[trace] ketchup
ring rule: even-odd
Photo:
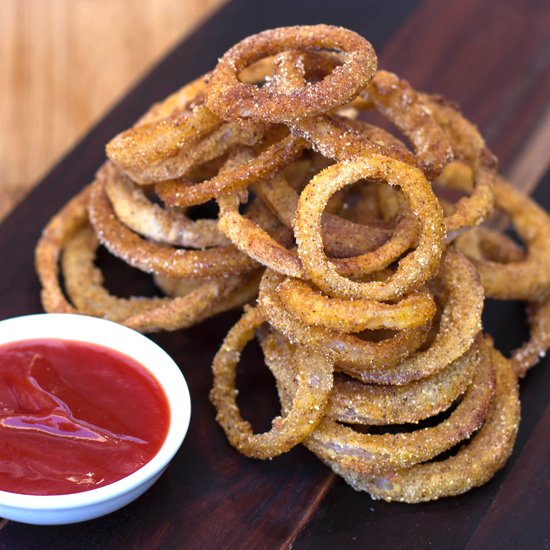
[[[136,471],[150,460],[160,448],[167,434],[170,416],[167,399],[157,380],[138,362],[116,351],[89,343],[49,339],[34,339],[0,345],[0,490],[33,495],[48,495],[76,493],[110,484]]]

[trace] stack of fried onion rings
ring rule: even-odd
[[[367,491],[372,497],[414,503],[462,493],[489,480],[511,454],[519,421],[518,382],[550,347],[550,216],[532,201],[497,175],[496,162],[475,126],[444,98],[419,92],[395,74],[377,70],[377,58],[369,42],[352,31],[326,25],[279,28],[248,37],[229,50],[214,69],[150,108],[135,125],[107,143],[107,159],[94,180],[55,215],[44,230],[35,253],[44,309],[104,317],[144,332],[184,329],[220,312],[246,304],[244,315],[229,331],[213,361],[212,401],[218,421],[231,445],[246,456],[262,459],[275,457],[302,443],[357,490]],[[243,348],[257,336],[280,397],[281,411],[267,432],[258,434],[241,414],[237,400],[236,371]],[[485,298],[526,301],[531,338],[506,359],[483,332],[481,317]],[[108,290],[96,256],[99,246],[132,267],[152,276],[159,295],[117,297]],[[493,211],[509,219],[522,245],[492,224]],[[405,140],[365,120],[371,110],[388,120]],[[206,205],[216,216],[198,220],[193,207]]]

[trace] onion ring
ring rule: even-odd
[[[218,229],[216,220],[206,219],[194,221],[189,218],[180,210],[163,208],[149,200],[141,187],[135,184],[113,165],[106,166],[105,191],[118,219],[133,231],[149,239],[159,242],[180,246],[199,248],[227,245],[228,241]]]
[[[542,302],[533,302],[528,305],[528,314],[530,330],[530,338],[526,343],[512,353],[511,364],[518,377],[523,378],[529,369],[539,362],[541,358],[545,356],[548,349],[550,349],[550,298]]]
[[[152,166],[145,172],[140,172],[138,176],[134,173],[128,172],[136,182],[143,184],[162,182],[168,185],[178,185],[184,188],[193,184],[190,178],[195,170],[205,163],[219,158],[228,152],[232,147],[244,145],[251,146],[260,143],[265,133],[265,125],[258,123],[247,122],[239,124],[235,123],[225,124],[198,141],[182,149],[177,156],[167,158]]]
[[[211,112],[204,105],[199,104],[191,111],[185,111],[181,114],[154,122],[138,125],[119,134],[107,144],[106,151],[108,158],[123,169],[136,182],[145,183],[152,175],[154,169],[164,161],[175,157],[182,151],[183,147],[198,141],[223,125],[224,121]]]
[[[497,352],[493,350],[493,361],[496,367],[496,390],[492,405],[484,424],[477,434],[453,456],[444,460],[416,465],[408,469],[385,473],[379,477],[374,478],[339,469],[335,464],[329,465],[340,475],[355,489],[369,492],[373,498],[410,503],[426,502],[444,497],[458,495],[487,482],[505,463],[512,451],[519,424],[520,412],[517,379],[509,363]]]
[[[445,233],[442,211],[427,181],[419,170],[378,154],[351,162],[343,162],[330,166],[314,177],[301,194],[296,214],[294,226],[299,256],[309,277],[324,292],[331,295],[337,295],[352,299],[359,298],[382,300],[396,299],[428,280],[437,270],[443,249],[443,240]],[[370,177],[388,180],[391,185],[399,185],[420,225],[417,248],[400,261],[397,271],[387,282],[360,283],[342,277],[329,262],[323,250],[323,244],[320,235],[320,222],[322,211],[331,194],[347,185],[364,177]]]
[[[387,386],[364,384],[354,380],[341,377],[336,378],[326,414],[330,419],[349,424],[383,425],[416,423],[448,409],[456,399],[466,391],[483,357],[483,351],[478,340],[467,352],[441,371],[431,376],[403,386]]]
[[[542,300],[550,295],[550,257],[547,252],[550,248],[550,218],[547,213],[528,197],[512,186],[499,179],[495,187],[495,199],[497,208],[510,216],[517,232],[527,246],[527,256],[523,260],[506,263],[486,261],[482,258],[471,258],[480,275],[482,284],[488,297],[499,299],[531,301]],[[461,247],[462,235],[457,240],[457,246]]]
[[[299,365],[297,389],[294,398],[285,415],[275,418],[270,431],[260,434],[253,434],[251,425],[241,417],[236,401],[237,391],[235,387],[236,368],[241,352],[244,347],[265,320],[258,309],[248,309],[227,335],[212,364],[214,378],[210,398],[217,411],[216,419],[223,428],[230,443],[246,456],[258,458],[271,458],[287,451],[302,441],[315,427],[322,417],[333,382],[333,363],[323,354],[315,350],[302,347],[296,348],[296,359]]]
[[[67,301],[59,284],[59,259],[61,251],[70,237],[88,223],[87,207],[92,186],[88,185],[65,204],[59,212],[55,214],[43,230],[35,250],[35,268],[41,284],[41,300],[45,311],[61,313],[78,313],[76,309]]]
[[[61,259],[61,265],[64,284],[68,297],[79,313],[106,318],[115,322],[122,322],[128,317],[148,311],[166,304],[171,299],[165,298],[153,298],[133,297],[126,299],[113,296],[105,289],[103,274],[94,264],[96,253],[99,243],[90,225],[85,225],[71,236],[64,244]]]
[[[455,211],[446,220],[447,232],[452,233],[459,231],[465,227],[472,227],[478,225],[491,213],[493,206],[493,193],[496,175],[496,159],[486,147],[483,139],[473,124],[468,121],[453,104],[439,96],[429,96],[425,94],[420,94],[421,99],[425,102],[428,112],[430,112],[449,138],[455,158],[467,164],[472,170],[472,192],[470,196],[461,198],[455,205]],[[445,174],[437,182],[443,185]]]
[[[177,249],[153,242],[144,240],[130,230],[116,218],[111,205],[104,191],[104,175],[99,172],[90,197],[89,208],[90,219],[100,241],[112,254],[122,259],[130,265],[148,273],[156,273],[178,278],[215,278],[230,274],[235,275],[250,272],[257,268],[257,264],[231,246],[216,247],[198,251],[192,250]]]
[[[348,333],[360,332],[365,330],[388,329],[396,330],[426,325],[435,314],[436,306],[432,296],[426,288],[414,292],[395,303],[389,304],[368,300],[345,300],[338,298],[329,298],[315,290],[310,284],[294,279],[287,279],[278,286],[279,297],[287,311],[307,325],[323,326],[330,329]]]
[[[289,250],[279,242],[271,237],[264,229],[254,222],[243,217],[239,211],[239,201],[240,197],[238,193],[223,193],[216,198],[219,205],[219,228],[239,250],[263,265],[267,266],[279,272],[299,277],[304,276],[302,265],[295,251]]]
[[[323,113],[347,103],[372,79],[376,70],[376,56],[370,43],[352,31],[327,25],[287,27],[270,30],[248,37],[227,51],[211,74],[206,91],[206,105],[225,120],[232,120],[242,117],[252,117],[273,122],[286,122]],[[305,48],[340,50],[345,56],[344,64],[336,68],[320,82],[310,84],[304,89],[288,94],[263,89],[239,81],[237,74],[260,58],[276,54],[281,50]]]

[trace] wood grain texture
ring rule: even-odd
[[[183,447],[161,480],[140,499],[117,513],[80,525],[43,528],[7,522],[0,531],[0,548],[339,548],[344,547],[405,548],[541,548],[550,536],[546,518],[548,477],[547,452],[549,363],[548,358],[522,382],[522,423],[514,455],[504,470],[482,488],[456,498],[415,506],[376,502],[350,488],[301,447],[273,461],[255,461],[239,455],[227,443],[206,397],[211,383],[209,364],[222,338],[238,314],[231,312],[186,331],[153,336],[156,341],[177,359],[189,382],[194,410],[189,433]],[[381,57],[381,66],[405,75],[416,87],[443,93],[462,103],[464,110],[489,136],[505,167],[532,164],[534,182],[545,170],[546,156],[535,153],[544,141],[546,100],[550,91],[543,29],[548,13],[541,2],[517,0],[392,2],[371,0],[359,4],[354,0],[304,0],[261,4],[250,0],[233,0],[185,41],[85,137],[0,226],[0,251],[5,267],[0,278],[0,318],[39,311],[38,284],[32,265],[34,244],[48,218],[91,177],[103,158],[103,144],[115,133],[131,124],[149,104],[212,66],[221,52],[243,37],[264,28],[293,23],[329,22],[350,27],[372,40]],[[252,411],[259,430],[276,410],[273,385],[256,348],[245,355],[239,381],[245,415]],[[525,337],[520,303],[488,303],[484,324],[505,351],[518,344]],[[117,290],[137,291],[148,286],[135,273],[113,265],[107,276]],[[550,207],[550,174],[547,170],[534,196],[546,208]],[[513,525],[518,507],[522,509],[520,530]],[[513,49],[506,43],[514,35]]]
[[[83,134],[162,55],[225,0],[2,0],[0,8],[0,218],[77,138]]]
[[[380,65],[410,80],[415,89],[441,94],[457,103],[468,118],[478,125],[492,152],[498,157],[501,171],[507,175],[514,176],[513,183],[522,188],[533,189],[535,181],[542,176],[550,161],[550,120],[548,94],[550,87],[550,10],[543,0],[506,0],[500,3],[469,0],[448,3],[437,0],[427,0],[399,31],[381,54]],[[529,166],[519,160],[534,149],[536,158],[529,160]]]

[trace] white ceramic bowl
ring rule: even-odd
[[[0,321],[0,345],[15,341],[38,338],[53,338],[93,343],[115,350],[135,359],[153,375],[163,388],[169,404],[170,422],[166,439],[156,455],[144,466],[130,475],[109,485],[83,492],[63,495],[42,496],[18,494],[0,491],[0,517],[32,524],[63,524],[84,521],[110,513],[131,502],[147,490],[160,476],[181,445],[188,429],[191,407],[188,387],[180,370],[170,356],[151,340],[139,333],[112,322],[87,316],[63,314],[37,314]]]

